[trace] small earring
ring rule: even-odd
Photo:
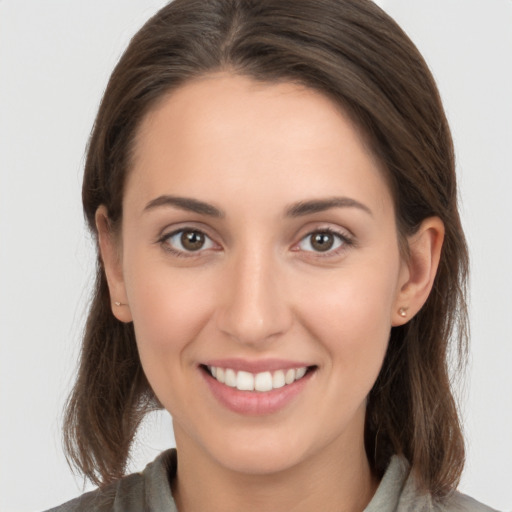
[[[402,317],[406,317],[407,315],[407,308],[403,307],[400,307],[398,313],[399,311],[400,316]]]
[[[126,306],[127,304],[122,303],[118,301],[116,301],[114,302],[115,306]]]

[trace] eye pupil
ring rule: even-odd
[[[192,251],[196,251],[202,248],[205,242],[205,237],[202,233],[195,231],[184,231],[181,236],[181,243],[183,247],[187,250]]]
[[[323,252],[330,250],[334,244],[334,236],[329,233],[316,233],[312,235],[311,244],[314,249],[318,251]]]

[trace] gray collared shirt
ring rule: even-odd
[[[162,453],[140,473],[129,475],[101,489],[87,493],[48,512],[178,512],[169,483],[176,473],[177,463],[177,456],[175,448]],[[456,492],[441,502],[434,501],[430,494],[419,493],[407,462],[402,457],[394,456],[389,465],[373,498],[363,512],[494,512],[492,509],[463,494]]]

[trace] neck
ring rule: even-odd
[[[370,501],[378,485],[378,481],[371,471],[365,452],[363,440],[358,443],[344,443],[338,439],[321,452],[288,469],[268,474],[252,474],[236,472],[222,466],[199,451],[194,443],[181,443],[180,435],[176,435],[178,450],[178,468],[176,480],[173,484],[173,495],[180,512],[192,512],[203,510],[228,512],[272,510],[274,512],[309,512],[313,510],[344,512],[361,512]]]

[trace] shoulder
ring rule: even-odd
[[[441,500],[436,500],[429,494],[420,491],[417,485],[413,474],[407,461],[403,457],[393,456],[377,491],[367,508],[364,512],[498,512],[469,497],[456,491]]]
[[[430,494],[426,494],[419,492],[413,474],[409,473],[405,482],[400,501],[403,508],[398,508],[397,512],[410,512],[418,510],[426,512],[498,512],[474,499],[455,490],[447,496],[441,499],[434,499]]]
[[[497,512],[496,510],[489,507],[468,496],[458,492],[455,492],[447,498],[443,503],[437,505],[437,508],[433,509],[437,512]]]
[[[142,474],[132,474],[121,479],[107,486],[84,494],[70,501],[49,510],[46,512],[80,512],[84,511],[99,512],[109,512],[115,510],[114,505],[119,500],[124,502],[128,499],[133,505],[135,511],[139,505],[139,510],[145,509],[140,506],[140,498],[144,495],[143,488],[143,478]],[[126,508],[127,511],[132,509]]]
[[[159,455],[154,461],[147,465],[143,472],[131,474],[111,484],[87,493],[46,512],[115,512],[119,511],[128,512],[168,510],[171,512],[176,510],[169,485],[169,478],[175,474],[176,468],[176,450],[169,450]]]

